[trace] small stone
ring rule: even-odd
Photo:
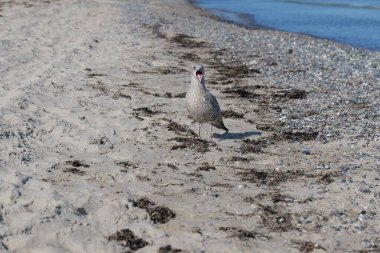
[[[363,187],[358,190],[361,192],[367,194],[371,193],[371,190],[369,188],[365,188]]]
[[[317,166],[317,169],[330,169],[331,167],[327,164],[321,164]]]
[[[215,192],[213,192],[212,191],[211,196],[215,197],[219,197],[219,193]]]
[[[31,162],[31,160],[32,160],[30,155],[28,154],[23,154],[21,158],[21,161],[26,162]]]
[[[304,148],[302,152],[304,153],[302,154],[310,155],[311,154],[311,150],[308,148]]]
[[[354,182],[350,179],[344,178],[346,179],[342,179],[341,182],[347,185],[352,183]]]

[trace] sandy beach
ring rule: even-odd
[[[302,35],[262,29],[248,29],[220,20],[182,0],[97,0],[0,0],[0,252],[22,253],[143,252],[380,252],[380,52],[372,52]],[[197,135],[197,124],[188,115],[184,99],[190,81],[191,69],[197,63],[204,64],[206,85],[219,101],[229,133],[214,129],[213,139],[209,141],[209,125],[202,125],[201,139]]]

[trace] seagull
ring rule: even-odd
[[[191,77],[191,83],[189,88],[186,94],[186,103],[188,111],[191,116],[194,120],[198,122],[198,135],[200,138],[200,123],[210,123],[210,138],[212,138],[212,125],[227,132],[229,131],[225,126],[223,122],[223,117],[221,113],[220,107],[218,103],[216,98],[206,89],[204,76],[205,74],[204,67],[201,65],[195,65],[193,69]]]

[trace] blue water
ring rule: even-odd
[[[341,43],[372,50],[380,51],[380,0],[199,0],[194,2],[202,8],[206,9],[217,15],[221,16],[226,19],[249,26],[262,26],[273,29],[306,34],[317,37],[333,40]]]

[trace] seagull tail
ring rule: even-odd
[[[216,124],[211,124],[220,129],[226,130],[224,131],[228,132],[229,132],[229,131],[224,124],[222,120],[221,122],[219,122]]]

